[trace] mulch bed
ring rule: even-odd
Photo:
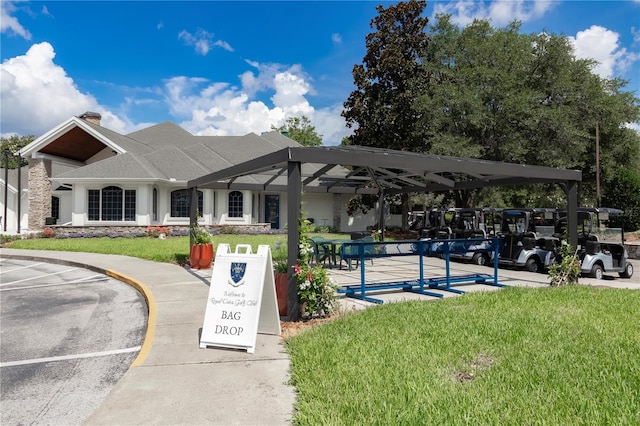
[[[418,232],[414,231],[385,231],[385,238],[390,238],[394,240],[415,240],[419,238]]]

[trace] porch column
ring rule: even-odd
[[[17,156],[18,171],[17,180],[18,178],[17,187],[17,204],[16,208],[17,214],[17,233],[20,234],[21,232],[21,223],[22,213],[21,209],[22,205],[22,158],[19,152]]]
[[[288,307],[288,317],[289,321],[297,321],[300,317],[300,307],[298,299],[296,277],[294,274],[293,266],[297,263],[299,255],[299,222],[301,207],[301,162],[288,161],[288,181],[287,185],[288,193],[287,213],[288,217],[287,250],[288,256],[288,295],[287,299]]]
[[[45,218],[51,216],[51,204],[52,184],[50,179],[51,175],[51,160],[39,159],[30,158],[29,163],[28,190],[29,196],[29,211],[28,226],[30,230],[42,230],[45,226]]]
[[[189,240],[190,248],[194,243],[193,241],[194,237],[194,227],[196,226],[198,219],[197,212],[198,206],[198,192],[197,187],[190,187],[189,190],[189,203],[190,215],[189,236]]]
[[[578,244],[577,208],[578,204],[577,197],[577,189],[578,183],[575,181],[568,181],[565,186],[565,190],[567,197],[567,227],[569,243],[575,250]]]

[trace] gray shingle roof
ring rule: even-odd
[[[280,133],[276,131],[269,132],[263,132],[260,136],[265,139],[274,144],[277,149],[283,149],[281,148],[300,146],[299,143],[289,138],[284,136]]]
[[[185,147],[198,143],[195,136],[172,122],[164,122],[129,134],[128,133],[127,137],[146,144],[152,148],[152,150],[170,146]]]
[[[148,153],[153,151],[153,148],[144,142],[134,139],[93,123],[86,121],[87,126],[88,125],[107,138],[124,149],[125,151],[134,153],[143,154]]]
[[[152,164],[168,178],[173,178],[179,181],[184,181],[200,175],[210,169],[205,168],[197,160],[178,147],[170,146],[143,156],[145,160]]]
[[[194,136],[172,122],[165,122],[129,134],[123,135],[92,123],[87,123],[94,129],[128,152],[78,168],[54,173],[57,181],[70,183],[76,180],[160,180],[184,182],[215,171],[291,146],[301,145],[277,132],[266,132],[259,136],[253,133],[242,136]],[[264,177],[249,176],[241,178],[237,182],[258,183],[265,181]]]
[[[238,164],[243,162],[272,152],[278,150],[278,147],[273,144],[268,140],[250,132],[249,134],[231,139],[226,137],[221,139],[214,137],[209,137],[203,144],[219,154],[223,158],[232,164]]]
[[[142,156],[132,153],[125,153],[75,169],[59,175],[55,176],[56,180],[63,182],[65,181],[84,180],[111,180],[115,181],[122,180],[145,180],[149,179],[166,180],[170,177],[165,175],[146,159]]]

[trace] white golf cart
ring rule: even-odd
[[[464,239],[467,241],[457,241],[451,245],[450,259],[468,262],[479,265],[489,265],[492,258],[492,242],[486,238],[495,236],[495,227],[496,213],[497,209],[473,208],[456,208],[451,223],[453,238],[460,240]]]
[[[499,265],[522,268],[530,272],[543,272],[551,265],[555,263],[561,241],[554,233],[554,223],[556,219],[556,209],[527,208],[519,209],[505,209],[501,212],[502,216],[502,223],[498,234],[504,241],[499,253]]]
[[[633,274],[633,266],[628,260],[629,256],[624,244],[624,232],[622,228],[609,228],[605,226],[610,214],[623,214],[622,210],[607,208],[578,208],[579,228],[582,232],[580,239],[580,249],[581,271],[583,275],[587,275],[597,279],[602,279],[605,273],[617,272],[621,278],[630,278]]]

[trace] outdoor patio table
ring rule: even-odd
[[[337,254],[341,245],[345,243],[353,243],[357,241],[350,239],[333,239],[325,241],[331,246],[331,255],[330,268],[334,268],[337,264]]]

